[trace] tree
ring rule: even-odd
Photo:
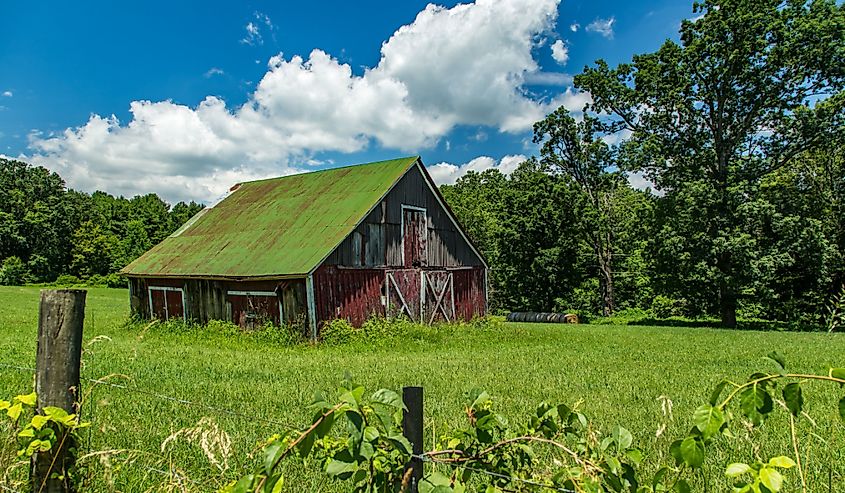
[[[541,162],[553,170],[564,175],[575,183],[582,194],[585,205],[582,209],[581,232],[588,239],[597,263],[599,274],[599,287],[604,317],[612,314],[615,308],[614,285],[614,257],[616,237],[615,197],[625,181],[624,176],[618,171],[613,170],[615,163],[611,147],[597,136],[602,127],[598,119],[586,115],[579,123],[571,116],[566,108],[562,107],[534,125],[534,143],[541,143]]]
[[[845,130],[845,7],[831,0],[707,0],[695,4],[695,10],[704,13],[700,19],[681,23],[681,45],[668,40],[657,52],[635,56],[632,64],[622,64],[612,70],[602,59],[576,77],[576,85],[593,95],[588,110],[613,116],[604,122],[606,132],[631,132],[626,150],[632,169],[642,170],[668,195],[692,190],[702,214],[689,235],[679,230],[678,236],[697,236],[706,241],[701,248],[704,262],[714,270],[718,292],[718,303],[723,325],[735,326],[738,299],[750,276],[745,262],[751,245],[743,231],[738,210],[751,199],[749,195],[763,177],[789,164],[795,157],[829,139],[840,141]]]
[[[15,256],[5,258],[0,267],[0,285],[21,285],[27,280],[28,274],[26,266],[20,258]]]

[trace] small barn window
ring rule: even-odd
[[[231,322],[245,328],[256,328],[269,321],[279,326],[282,316],[282,306],[276,293],[271,291],[227,291],[227,299],[231,312]]]
[[[163,320],[168,320],[172,318],[180,318],[185,319],[185,298],[183,289],[176,287],[150,286],[148,288],[150,312],[151,317],[157,318]]]

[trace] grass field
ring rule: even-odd
[[[501,331],[461,329],[373,347],[365,345],[285,347],[250,338],[214,333],[169,333],[154,329],[143,332],[124,324],[128,303],[126,290],[89,289],[84,340],[103,335],[109,338],[85,348],[83,378],[98,378],[114,373],[128,376],[128,380],[114,380],[135,388],[301,426],[310,418],[305,408],[316,390],[335,390],[346,370],[370,390],[420,384],[425,387],[426,448],[431,448],[435,434],[463,418],[464,393],[475,387],[485,388],[495,398],[499,409],[518,422],[542,400],[578,405],[602,431],[617,423],[629,429],[647,456],[646,469],[667,460],[669,442],[689,429],[691,412],[707,399],[710,389],[725,376],[740,381],[758,369],[773,369],[760,358],[774,349],[785,356],[792,370],[825,374],[830,366],[845,366],[845,334],[740,331],[675,327],[506,324]],[[90,462],[98,475],[98,490],[139,491],[158,488],[166,476],[143,467],[169,468],[159,459],[163,456],[190,477],[203,483],[199,490],[211,490],[256,464],[247,455],[278,427],[256,419],[244,418],[100,385],[85,405],[84,418],[93,422],[93,434],[83,442],[85,450],[126,449],[146,452],[130,464]],[[845,428],[835,415],[835,402],[843,391],[826,385],[809,385],[806,391],[808,413],[816,420],[816,427],[801,419],[799,433],[812,491],[827,491],[829,479],[835,491],[845,491]],[[38,288],[0,287],[0,363],[33,367],[36,344]],[[708,473],[719,478],[727,460],[753,461],[755,456],[793,455],[783,413],[779,413],[760,430],[738,432],[735,440],[724,439]],[[221,475],[205,458],[200,448],[180,440],[162,454],[160,445],[172,432],[195,424],[204,416],[212,417],[233,439],[229,469]],[[339,490],[320,474],[291,465],[288,491]],[[32,391],[32,373],[0,367],[0,399]],[[672,399],[675,417],[661,438],[654,435],[663,419],[660,396]],[[784,492],[799,489],[795,473],[789,472]],[[750,435],[762,448],[751,445]]]

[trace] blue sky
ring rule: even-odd
[[[11,0],[0,6],[3,29],[0,52],[0,153],[49,167],[65,177],[70,187],[128,195],[156,192],[170,200],[210,200],[237,181],[419,153],[440,182],[451,182],[467,170],[499,166],[506,172],[535,149],[530,143],[530,123],[561,104],[576,112],[588,97],[571,89],[571,76],[600,57],[613,64],[629,60],[634,53],[655,50],[666,38],[676,38],[680,19],[692,16],[690,1],[626,2],[622,1],[480,0],[474,4],[402,2],[118,2],[38,2]]]

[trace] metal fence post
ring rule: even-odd
[[[406,466],[405,473],[406,475],[410,469],[410,478],[406,492],[414,493],[418,493],[418,486],[423,476],[423,463],[420,456],[423,452],[423,387],[403,387],[403,402],[406,408],[403,412],[403,435],[412,445],[413,456]]]
[[[86,290],[42,290],[40,299],[36,367],[37,412],[42,413],[44,408],[49,406],[62,408],[69,413],[77,413],[80,382],[80,366]],[[60,446],[48,452],[36,454],[31,463],[32,490],[47,493],[63,493],[75,491],[66,471],[73,465],[75,458],[72,451],[79,445],[58,436]]]

